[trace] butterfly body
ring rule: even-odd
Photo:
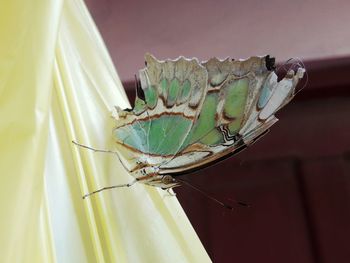
[[[300,67],[296,72],[291,70],[279,83],[273,69],[274,60],[269,57],[254,57],[241,61],[234,61],[227,59],[222,61],[215,58],[201,64],[195,59],[188,59],[181,57],[176,60],[157,61],[152,55],[146,55],[146,68],[140,71],[140,84],[137,88],[137,95],[134,108],[130,110],[123,110],[117,108],[118,116],[113,134],[121,161],[137,181],[150,185],[163,188],[171,188],[179,184],[173,177],[180,174],[191,172],[210,165],[236,153],[263,135],[277,120],[273,114],[293,98],[298,80],[303,77],[304,69]]]

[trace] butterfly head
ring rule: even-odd
[[[136,178],[138,182],[157,187],[164,189],[172,188],[179,185],[175,178],[174,179],[171,175],[167,175],[159,174],[159,170],[160,170],[158,166],[147,166],[139,169],[131,173]]]

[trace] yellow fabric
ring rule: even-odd
[[[168,197],[163,191],[137,184],[130,188],[124,188],[106,191],[82,201],[82,195],[99,187],[129,182],[133,180],[124,170],[115,156],[92,152],[72,145],[72,139],[97,148],[107,149],[113,145],[111,135],[114,120],[110,117],[114,104],[124,108],[129,105],[118,77],[104,45],[84,4],[79,0],[2,0],[0,6],[0,262],[210,262],[209,258],[175,197]]]

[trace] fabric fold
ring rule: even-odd
[[[50,1],[5,1],[0,10],[0,112],[0,191],[1,221],[0,250],[3,262],[211,262],[207,254],[176,198],[168,196],[166,192],[139,184],[129,188],[106,191],[83,200],[81,195],[104,186],[129,182],[134,179],[124,171],[116,156],[109,154],[96,153],[72,145],[71,140],[96,148],[113,149],[112,129],[115,124],[111,116],[114,106],[125,108],[130,106],[115,69],[102,40],[82,0]]]

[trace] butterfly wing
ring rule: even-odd
[[[150,55],[146,55],[146,68],[140,71],[140,79],[141,85],[137,90],[137,96],[135,102],[135,106],[133,110],[125,110],[117,109],[119,117],[117,121],[117,125],[113,131],[116,141],[118,149],[122,156],[123,161],[130,170],[136,169],[142,165],[158,165],[171,159],[180,151],[199,114],[207,92],[207,81],[208,75],[206,69],[195,59],[186,59],[182,57],[176,60],[159,61]]]
[[[194,124],[181,149],[171,160],[162,164],[160,173],[174,175],[187,173],[205,167],[230,156],[236,153],[262,136],[277,120],[273,114],[285,105],[293,98],[298,80],[303,77],[304,69],[300,67],[297,72],[289,71],[283,80],[278,82],[273,67],[274,60],[267,56],[265,57],[253,57],[244,61],[220,61],[215,58],[203,64],[208,72],[208,88],[206,98],[203,104],[199,117]]]
[[[174,175],[193,171],[228,157],[250,144],[267,132],[277,120],[273,114],[293,98],[296,86],[305,69],[299,68],[296,74],[292,71],[288,72],[285,78],[278,82],[277,76],[273,71],[274,60],[269,57],[254,57],[241,61],[232,61],[228,59],[221,61],[214,58],[200,65],[196,59],[189,60],[182,57],[176,60],[158,61],[150,55],[146,55],[146,68],[140,71],[141,86],[138,86],[134,109],[130,110],[124,110],[118,109],[119,118],[114,133],[118,149],[121,154],[123,163],[132,170],[145,166],[158,166],[161,174],[170,174]]]

